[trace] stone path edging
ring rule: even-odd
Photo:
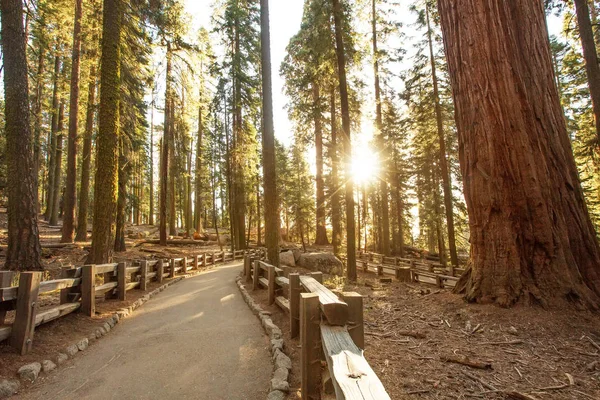
[[[284,344],[282,332],[280,328],[275,325],[270,317],[271,313],[263,309],[250,295],[242,282],[242,278],[238,276],[236,282],[244,300],[248,305],[252,311],[259,319],[263,328],[271,340],[271,345],[272,359],[274,368],[268,395],[266,400],[285,400],[290,389],[289,382],[289,373],[292,368],[292,363],[290,358],[283,352]]]

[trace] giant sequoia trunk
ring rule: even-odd
[[[161,142],[160,169],[159,215],[159,228],[160,244],[164,246],[167,244],[167,218],[168,196],[168,174],[169,168],[170,132],[170,119],[171,115],[170,108],[170,99],[172,95],[171,83],[172,57],[171,46],[167,42],[166,65],[165,109],[164,112],[163,135]]]
[[[277,187],[276,182],[277,178],[273,113],[270,41],[269,6],[268,0],[261,0],[261,49],[262,55],[261,60],[263,103],[263,141],[262,145],[263,163],[263,184],[265,192],[265,231],[268,259],[273,265],[279,266],[279,224],[280,220]],[[260,212],[258,212],[257,225],[260,230]],[[257,209],[260,195],[257,191]]]
[[[51,127],[48,138],[48,144],[47,153],[49,153],[48,158],[48,173],[46,197],[46,209],[44,215],[45,219],[49,220],[52,212],[54,196],[54,175],[56,151],[56,138],[58,127],[59,94],[60,56],[55,56],[53,80],[53,93],[52,102]]]
[[[75,0],[75,6],[74,25],[72,54],[71,75],[68,137],[67,156],[67,165],[66,184],[64,198],[63,224],[61,242],[66,243],[73,242],[74,233],[76,195],[77,161],[77,154],[79,94],[80,63],[81,41],[81,22],[83,10],[82,4],[84,0]]]
[[[494,302],[502,306],[510,306],[518,302],[554,305],[569,301],[593,307],[600,307],[600,250],[585,204],[554,80],[548,37],[542,2],[526,0],[503,2],[492,0],[439,0],[439,4],[446,51],[455,100],[461,162],[471,233],[471,260],[468,269],[456,287],[469,301]]]
[[[103,9],[102,50],[100,93],[99,130],[97,138],[96,169],[94,190],[93,234],[91,250],[87,262],[99,264],[107,263],[111,257],[114,240],[116,207],[117,203],[119,125],[120,81],[121,48],[120,43],[123,7],[122,0],[103,0]]]
[[[52,191],[52,206],[49,221],[49,225],[58,225],[59,211],[61,207],[61,187],[62,169],[63,139],[64,117],[64,103],[62,100],[58,112],[58,121],[57,130],[55,134],[56,140],[55,151],[54,177]]]
[[[0,8],[2,47],[4,70],[5,115],[6,129],[6,156],[8,183],[8,246],[6,256],[5,268],[15,270],[42,270],[40,261],[41,251],[37,221],[37,195],[33,153],[33,140],[29,123],[28,84],[26,50],[26,37],[23,25],[23,0],[0,0]]]

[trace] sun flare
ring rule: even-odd
[[[379,159],[377,153],[367,145],[355,147],[352,163],[352,175],[354,183],[361,185],[370,183],[376,181],[379,173],[380,165]]]

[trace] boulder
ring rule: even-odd
[[[16,380],[4,380],[0,381],[0,398],[7,398],[11,396],[17,392],[19,390],[20,386],[20,382]]]
[[[293,253],[296,265],[297,264],[299,263],[300,257],[303,253],[301,250],[302,249],[295,248],[291,250]]]
[[[53,370],[57,367],[55,363],[50,360],[44,360],[42,363],[42,370],[46,373],[47,373]]]
[[[283,265],[291,267],[295,267],[296,265],[294,254],[292,251],[288,251],[280,253],[280,263]]]
[[[60,365],[61,364],[62,364],[68,360],[68,358],[67,354],[62,353],[58,353],[56,357],[56,364]]]
[[[305,253],[300,255],[297,265],[304,268],[314,271],[318,271],[332,275],[343,275],[343,264],[333,253]]]
[[[43,366],[38,362],[33,363],[27,364],[21,367],[18,371],[18,375],[21,380],[25,380],[30,382],[34,382],[37,378]]]

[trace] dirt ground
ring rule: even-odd
[[[18,368],[26,363],[48,359],[53,360],[58,352],[64,352],[65,347],[87,337],[104,323],[104,319],[119,309],[128,306],[148,292],[133,290],[127,292],[127,300],[122,302],[117,300],[97,301],[95,317],[90,318],[78,313],[73,313],[35,328],[33,349],[27,356],[20,356],[5,342],[0,343],[0,379],[14,377]],[[218,246],[191,245],[183,246],[162,246],[142,243],[144,239],[128,239],[126,241],[128,251],[114,254],[115,262],[166,257],[192,256],[207,251],[220,251]],[[89,241],[58,249],[43,248],[43,264],[46,269],[44,280],[59,278],[62,267],[83,265],[88,253]],[[60,227],[49,227],[45,221],[40,221],[39,226],[42,245],[60,242]],[[4,262],[6,242],[6,217],[5,210],[0,209],[0,270]],[[146,236],[151,239],[157,233],[157,228],[152,226],[128,226],[125,231],[131,236]],[[40,295],[39,303],[41,310],[59,304],[59,292]],[[147,291],[151,291],[160,285],[154,282],[149,282]],[[9,312],[6,319],[9,324],[14,318],[14,312]],[[169,282],[166,278],[162,283]]]
[[[429,285],[396,282],[381,284],[375,275],[360,272],[358,285],[344,285],[343,280],[325,280],[325,284],[333,289],[358,292],[364,295],[366,344],[365,356],[393,399],[522,399],[531,400],[600,399],[600,317],[596,314],[572,310],[550,311],[537,308],[518,307],[511,309],[503,309],[490,305],[466,304],[461,297]],[[266,303],[267,291],[251,292],[264,308],[272,312],[274,321],[284,332],[286,349],[293,361],[290,399],[299,399],[300,381],[298,339],[290,340],[288,316],[275,305],[269,307]],[[464,361],[465,356],[485,369],[470,367],[445,360],[449,357]]]

